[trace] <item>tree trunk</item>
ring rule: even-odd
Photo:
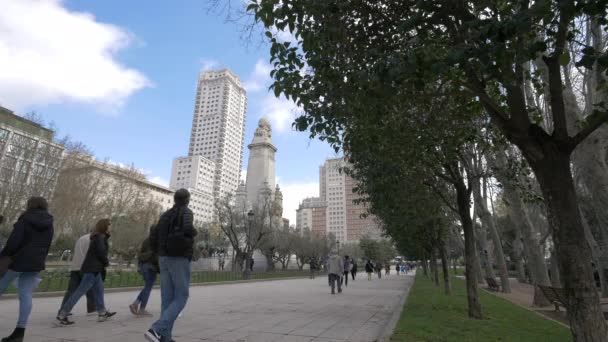
[[[451,295],[451,287],[449,271],[449,260],[447,254],[447,250],[445,244],[446,243],[441,242],[439,248],[442,267],[444,287],[444,291],[446,295]]]
[[[560,276],[559,272],[559,268],[555,248],[553,248],[551,252],[551,264],[550,268],[551,272],[551,283],[553,287],[562,288],[563,286]]]
[[[428,268],[428,264],[426,258],[422,260],[423,274],[428,277],[429,275]]]
[[[541,187],[548,211],[548,217],[557,253],[560,272],[567,298],[568,316],[573,336],[575,341],[586,341],[599,342],[608,340],[608,328],[603,316],[593,278],[590,247],[585,235],[571,171],[570,159],[569,154],[561,151],[553,141],[541,141],[543,149],[543,159],[527,158],[535,172]]]
[[[476,211],[482,223],[482,227],[488,230],[494,246],[494,253],[501,280],[501,284],[504,292],[509,293],[511,292],[507,267],[506,264],[501,240],[491,214],[487,207],[487,197],[482,195],[478,180],[476,181],[473,188],[474,188],[473,193],[477,209]],[[493,274],[488,277],[495,277]],[[485,188],[485,181],[484,183],[484,190]]]
[[[479,259],[482,267],[483,273],[480,283],[485,283],[485,277],[495,278],[495,275],[490,258],[488,250],[487,236],[485,227],[480,225],[475,222],[476,216],[473,221],[473,223],[476,228],[475,230],[477,239]]]
[[[515,266],[517,274],[517,278],[518,282],[522,283],[526,283],[526,276],[524,267],[523,252],[523,245],[521,241],[521,230],[514,225],[515,238],[513,242],[513,246],[512,250],[511,259]],[[512,218],[510,213],[508,217],[511,222],[513,222]]]
[[[478,288],[475,272],[475,260],[477,259],[475,253],[476,248],[475,243],[475,234],[472,220],[470,214],[470,194],[461,178],[459,183],[455,185],[457,196],[457,201],[459,214],[465,238],[465,269],[468,309],[468,314],[470,318],[479,319],[483,318],[481,306],[479,299]]]
[[[483,284],[484,282],[484,276],[482,272],[481,262],[477,246],[477,241],[474,241],[474,249],[473,254],[474,258],[473,263],[473,268],[475,279],[478,284]],[[466,257],[466,250],[465,252],[465,259]],[[466,249],[466,245],[465,243],[465,247]]]
[[[457,272],[457,258],[453,258],[452,261],[453,273],[456,274]]]
[[[431,254],[431,258],[430,262],[433,280],[436,286],[439,286],[439,278],[438,273],[437,256],[436,249],[434,246],[431,251],[430,256]]]
[[[530,219],[524,208],[524,204],[515,187],[505,172],[507,165],[507,159],[504,152],[500,152],[495,155],[496,159],[491,156],[486,156],[491,167],[496,167],[499,171],[496,176],[503,186],[503,195],[509,206],[510,217],[516,228],[519,228],[522,239],[524,253],[531,279],[534,285],[541,285],[550,286],[550,281],[548,276],[547,267],[540,246],[536,230],[532,226]],[[540,307],[550,305],[549,301],[545,297],[537,286],[535,286],[533,305]]]

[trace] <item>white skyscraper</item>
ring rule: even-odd
[[[241,83],[240,79],[228,69],[216,71],[207,71],[200,74],[197,90],[188,156],[201,156],[215,163],[215,170],[213,182],[213,194],[216,199],[220,198],[229,193],[234,193],[238,187],[243,159],[243,153],[246,105],[246,92]]]
[[[205,221],[212,221],[214,202],[227,195],[235,193],[239,184],[240,172],[242,167],[245,123],[246,101],[246,92],[241,83],[240,79],[228,69],[213,71],[205,71],[200,74],[197,88],[189,147],[188,157],[181,157],[174,159],[173,163],[171,181],[171,189],[184,188],[189,189],[192,195],[192,201],[196,205],[195,216],[200,216]]]

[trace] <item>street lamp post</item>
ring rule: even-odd
[[[246,250],[245,269],[244,276],[245,274],[245,279],[249,279],[251,270],[250,267],[250,261],[249,259],[253,257],[249,255],[251,251],[250,252],[251,244],[250,246],[251,241],[250,236],[251,238],[251,228],[253,223],[254,215],[255,215],[253,211],[254,210],[250,210],[247,215],[248,225],[248,229]]]

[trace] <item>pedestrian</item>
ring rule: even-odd
[[[70,277],[67,289],[62,300],[61,307],[63,306],[79,286],[82,280],[83,274],[81,271],[82,266],[90,246],[90,240],[91,234],[87,233],[79,238],[75,243],[73,257],[70,267]],[[87,314],[91,314],[96,313],[95,301],[94,296],[93,289],[89,289],[86,293],[86,304]]]
[[[357,272],[357,264],[355,259],[353,257],[351,264],[351,273],[352,279],[354,282]]]
[[[91,289],[93,290],[96,310],[98,314],[98,322],[103,322],[117,313],[106,310],[104,300],[104,295],[103,274],[109,265],[109,245],[108,241],[111,233],[111,223],[109,219],[100,219],[96,224],[93,232],[90,236],[90,245],[81,268],[82,275],[82,279],[78,287],[61,307],[57,319],[61,325],[72,325],[74,322],[67,319],[73,308],[84,294]]]
[[[371,260],[368,259],[365,265],[365,270],[368,276],[368,281],[371,281],[372,279],[372,275],[374,268],[372,262],[371,264]]]
[[[315,273],[317,266],[317,264],[316,257],[312,257],[309,264],[310,272],[310,279],[315,279]]]
[[[388,263],[386,263],[385,268],[385,276],[386,276],[390,275],[390,264]]]
[[[175,321],[180,313],[185,308],[189,295],[189,290],[194,239],[197,233],[193,226],[194,218],[193,212],[188,208],[190,193],[185,189],[178,189],[174,195],[174,206],[159,217],[156,233],[152,235],[150,241],[153,250],[159,257],[161,292],[161,312],[160,317],[145,334],[147,340],[153,342],[170,342]]]
[[[348,255],[346,255],[345,257],[344,255],[343,276],[341,279],[341,283],[343,278],[344,283],[347,288],[348,284],[348,276],[350,271],[351,263],[350,259]]]
[[[337,281],[338,293],[342,293],[341,281],[341,277],[344,272],[344,263],[342,259],[337,253],[336,250],[332,249],[330,258],[328,262],[328,269],[330,281],[331,292],[332,296],[335,292],[336,283]]]
[[[400,273],[400,270],[401,264],[399,263],[398,262],[395,266],[396,273],[399,277]]]
[[[134,302],[128,306],[131,312],[131,313],[137,316],[142,316],[146,317],[153,316],[146,309],[147,304],[159,270],[158,257],[153,250],[150,243],[150,236],[156,234],[156,228],[153,224],[150,228],[148,237],[142,242],[140,250],[138,254],[138,272],[142,275],[144,282],[144,286]]]
[[[253,271],[254,261],[253,257],[250,257],[249,264],[249,270],[252,272]]]
[[[375,270],[379,279],[381,279],[382,275],[382,271],[383,267],[381,263],[379,261],[376,265],[376,266]]]
[[[26,210],[19,217],[4,247],[0,253],[0,296],[6,291],[8,287],[14,280],[18,279],[17,285],[19,304],[19,313],[16,327],[12,333],[0,341],[4,342],[23,342],[25,330],[29,316],[32,310],[32,293],[40,281],[39,272],[45,269],[45,263],[54,233],[53,218],[48,212],[48,202],[42,197],[32,197],[27,201]]]

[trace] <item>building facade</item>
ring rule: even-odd
[[[181,188],[189,189],[191,196],[191,206],[195,215],[195,220],[202,224],[213,220],[216,201],[236,192],[239,182],[243,159],[243,153],[246,106],[246,93],[239,78],[228,69],[201,72],[199,76],[188,153],[188,157],[178,157],[173,160],[170,187],[175,190]]]
[[[307,229],[316,232],[326,232],[326,221],[324,213],[327,207],[325,202],[319,197],[311,197],[303,200],[296,211],[296,230],[302,233]],[[323,212],[322,221],[318,215]]]
[[[365,217],[361,217],[368,212],[363,204],[355,204],[355,201],[361,197],[352,191],[356,186],[356,181],[346,174],[343,169],[346,165],[344,158],[340,157],[326,160],[325,164],[320,167],[320,200],[326,203],[325,218],[325,232],[334,234],[337,240],[346,242],[353,241],[358,241],[362,235],[367,234],[374,238],[380,238],[380,225],[378,219],[372,215]],[[319,222],[321,215],[317,213],[317,222]],[[315,230],[320,231],[320,226]]]
[[[58,173],[64,157],[64,147],[53,142],[54,132],[36,123],[16,115],[12,111],[0,106],[0,209],[5,216],[6,220],[12,222],[18,212],[22,211],[26,199],[31,196],[42,196],[51,199],[57,181]]]
[[[195,102],[188,156],[201,156],[215,163],[215,168],[213,178],[213,196],[217,199],[234,193],[238,187],[243,160],[243,152],[245,125],[246,101],[246,92],[241,83],[240,79],[228,69],[202,72],[199,77]]]

